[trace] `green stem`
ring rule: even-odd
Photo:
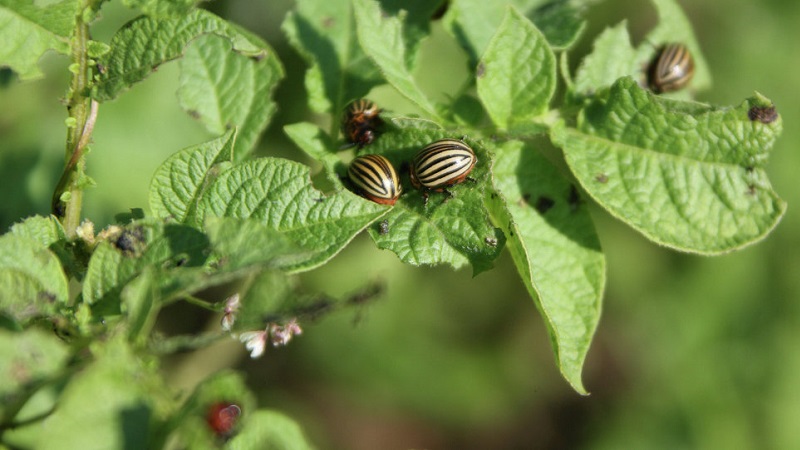
[[[74,237],[81,218],[82,194],[81,177],[85,170],[84,152],[90,140],[97,114],[98,104],[87,95],[92,73],[91,61],[88,55],[89,25],[85,20],[83,7],[77,15],[75,32],[72,42],[72,69],[73,75],[67,107],[72,124],[68,130],[66,146],[65,169],[53,194],[52,205],[52,213],[60,219],[68,237]]]

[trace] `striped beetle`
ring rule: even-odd
[[[424,201],[427,205],[429,191],[444,192],[449,196],[453,195],[446,188],[462,182],[467,179],[469,175],[477,161],[474,151],[465,143],[461,140],[453,139],[441,139],[430,144],[417,153],[410,167],[410,179],[415,188],[423,190]]]
[[[694,61],[687,47],[681,44],[675,43],[670,43],[661,48],[657,57],[651,64],[648,71],[649,79],[649,83],[654,92],[659,93],[671,92],[680,89],[689,83],[694,74]]]
[[[357,189],[359,194],[368,199],[379,204],[394,205],[401,193],[402,189],[397,173],[391,163],[384,156],[370,154],[357,157],[351,163],[348,169],[348,176]]]
[[[379,116],[380,110],[375,103],[365,99],[359,99],[350,103],[346,109],[342,122],[342,131],[347,141],[352,145],[356,145],[360,148],[365,146],[371,144],[376,136],[377,130],[383,123]]]

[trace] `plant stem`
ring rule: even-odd
[[[81,219],[81,213],[83,184],[81,179],[85,170],[84,152],[90,140],[97,114],[98,104],[87,95],[92,70],[88,54],[89,24],[84,20],[83,8],[77,13],[75,33],[72,40],[72,69],[73,75],[67,107],[72,123],[68,130],[66,146],[65,168],[53,195],[52,204],[52,212],[61,222],[69,238],[75,237],[77,228]]]

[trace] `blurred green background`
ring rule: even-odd
[[[406,267],[361,236],[329,264],[302,277],[306,289],[340,296],[355,292],[369,280],[385,280],[386,295],[358,311],[338,314],[305,326],[304,336],[256,361],[250,360],[240,344],[231,341],[165,362],[164,371],[171,384],[186,390],[217,369],[231,365],[244,371],[262,406],[282,409],[301,422],[311,439],[322,449],[527,449],[531,448],[642,449],[800,449],[800,226],[798,177],[793,173],[800,165],[800,109],[796,89],[800,63],[800,2],[793,0],[697,0],[683,2],[714,75],[714,88],[699,99],[733,106],[757,90],[774,101],[786,126],[767,168],[776,191],[789,203],[788,213],[775,232],[763,242],[725,257],[703,258],[659,248],[591,204],[609,267],[603,316],[585,367],[584,383],[592,395],[581,398],[558,375],[543,324],[507,255],[498,260],[496,269],[472,279],[470,270]],[[139,207],[147,209],[147,190],[152,172],[170,153],[213,137],[181,110],[176,102],[177,66],[172,62],[118,100],[101,106],[87,169],[98,185],[85,195],[85,215],[100,227],[112,222],[115,214]],[[41,60],[47,78],[23,85],[5,73],[0,79],[0,225],[3,229],[27,215],[45,214],[63,161],[66,111],[61,101],[67,88],[66,59],[49,55]],[[288,74],[276,93],[281,110],[262,139],[259,152],[306,161],[281,133],[284,124],[325,118],[309,116],[303,86],[304,64],[281,36],[280,25],[291,0],[232,0],[207,3],[207,8],[263,36],[276,48]],[[431,96],[440,100],[466,77],[463,54],[437,22],[423,50],[418,79]],[[575,64],[599,31],[627,17],[636,44],[655,22],[653,6],[642,0],[601,1],[589,10],[590,25],[570,57]],[[218,319],[178,306],[166,310],[160,326],[170,330],[218,326]],[[133,13],[113,2],[103,8],[103,19],[93,29],[95,38],[106,41]],[[370,96],[399,112],[408,105],[385,86]]]

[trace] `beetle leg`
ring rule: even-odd
[[[454,197],[454,194],[450,191],[446,189],[442,189],[442,191],[446,196],[444,202],[446,202],[450,200],[450,199]]]

